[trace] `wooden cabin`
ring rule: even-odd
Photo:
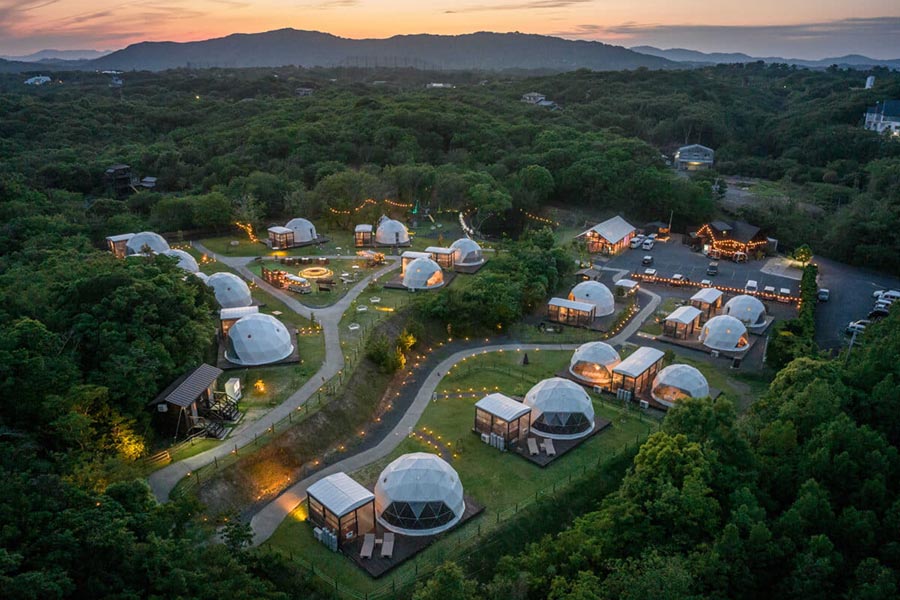
[[[238,415],[236,405],[233,401],[218,402],[215,397],[213,388],[219,376],[224,372],[220,369],[207,364],[203,364],[195,369],[186,373],[176,380],[153,400],[148,405],[155,407],[155,419],[164,432],[172,435],[174,439],[187,436],[199,429],[206,429],[208,434],[217,437],[224,434],[224,428],[221,424],[221,420],[235,420]]]
[[[473,429],[477,433],[488,438],[484,441],[499,440],[501,444],[501,449],[512,447],[524,442],[529,433],[531,421],[531,407],[499,393],[492,393],[479,400],[475,405],[476,411]]]
[[[592,254],[614,255],[628,248],[631,240],[636,232],[635,228],[621,217],[616,216],[594,226],[576,237],[585,239],[588,252]]]
[[[374,233],[373,226],[369,224],[360,224],[355,226],[354,235],[355,247],[370,247],[374,245]]]
[[[375,531],[376,525],[374,494],[343,472],[338,472],[317,481],[307,488],[307,510],[310,523],[317,528],[328,531],[336,536],[336,550],[366,534]]]
[[[108,236],[106,239],[108,250],[117,258],[124,258],[127,254],[127,243],[136,234],[130,233]]]
[[[269,245],[271,249],[275,250],[291,248],[295,245],[294,236],[294,230],[280,226],[274,226],[269,228],[268,229],[268,235]]]
[[[690,299],[691,305],[701,311],[701,323],[717,315],[722,306],[723,296],[723,292],[715,288],[703,288],[694,294]]]

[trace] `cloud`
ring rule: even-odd
[[[561,8],[577,5],[588,4],[592,3],[596,0],[526,0],[525,2],[493,4],[473,5],[444,10],[445,14],[453,14],[475,12],[502,11],[521,10],[535,10]]]
[[[314,10],[328,10],[338,8],[346,8],[355,6],[359,4],[359,0],[324,0],[317,3],[301,6],[304,8]]]

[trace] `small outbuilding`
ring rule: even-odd
[[[107,247],[110,252],[117,258],[123,258],[128,255],[127,243],[136,234],[132,233],[115,235],[106,237]]]
[[[449,270],[454,268],[454,262],[455,252],[452,248],[431,246],[426,248],[426,253],[428,253],[429,257],[443,268]]]
[[[465,511],[465,502],[462,484],[457,473],[446,461],[433,454],[418,452],[401,456],[389,464],[380,474],[375,485],[375,502],[376,520],[384,528],[395,533],[411,536],[425,536],[438,534],[451,528],[459,522]]]
[[[163,237],[156,233],[152,232],[141,232],[130,237],[126,243],[126,255],[135,255],[160,254],[170,249],[169,245]]]
[[[674,162],[677,170],[688,171],[695,171],[708,169],[713,166],[715,158],[715,151],[708,147],[698,144],[691,144],[680,147],[674,155]]]
[[[704,321],[717,315],[722,305],[723,297],[723,292],[715,288],[704,288],[695,293],[690,299],[691,305],[701,311],[701,321]]]
[[[661,370],[653,380],[651,394],[654,400],[666,407],[670,408],[682,398],[704,398],[710,396],[710,390],[706,379],[700,371],[692,366],[683,364],[673,364]]]
[[[405,274],[408,265],[419,258],[431,259],[431,253],[425,252],[406,250],[401,255],[401,275]]]
[[[613,295],[607,286],[597,281],[588,280],[580,282],[573,287],[568,296],[568,300],[593,304],[595,308],[594,314],[595,318],[606,316],[615,313],[615,300]]]
[[[444,285],[444,281],[443,272],[438,264],[429,258],[422,257],[414,260],[407,265],[402,280],[403,286],[409,290],[427,290],[436,289]]]
[[[479,400],[475,405],[476,410],[474,426],[474,431],[482,435],[501,440],[503,449],[517,445],[525,440],[530,428],[531,407],[500,393],[492,393]]]
[[[252,296],[249,288],[243,279],[232,273],[228,272],[219,272],[209,276],[206,281],[206,284],[213,289],[216,298],[222,308],[231,308],[245,306],[250,306],[252,303]]]
[[[686,339],[692,336],[700,327],[700,320],[703,312],[694,306],[681,306],[675,310],[665,318],[663,329],[664,335],[677,339]]]
[[[238,320],[248,315],[259,313],[258,306],[241,306],[243,307],[225,308],[220,309],[219,313],[220,317],[220,332],[223,339],[227,338],[229,330]]]
[[[627,248],[635,234],[635,227],[618,215],[594,226],[576,237],[585,237],[588,253],[598,253],[606,255],[613,255]]]
[[[294,230],[280,226],[275,226],[267,228],[268,235],[269,247],[274,250],[286,249],[294,247],[295,243],[295,234]]]
[[[744,294],[733,297],[724,305],[724,314],[734,317],[741,321],[747,328],[754,328],[764,326],[766,322],[766,309],[764,304],[757,298],[753,296]]]
[[[573,354],[569,366],[569,373],[578,380],[587,384],[608,388],[612,378],[612,371],[621,361],[619,353],[610,345],[601,341],[583,343]]]
[[[256,313],[245,316],[237,320],[230,328],[225,344],[225,359],[232,363],[244,366],[254,366],[274,363],[285,359],[292,355],[294,349],[293,336],[286,326],[273,316],[261,313]]]
[[[149,404],[156,408],[156,419],[167,433],[171,433],[175,439],[187,435],[196,428],[203,428],[204,415],[214,400],[213,388],[219,376],[224,372],[220,369],[207,364],[203,364],[186,373],[176,380],[153,400]]]
[[[343,472],[338,472],[317,481],[307,488],[307,505],[309,520],[313,525],[330,531],[336,535],[338,548],[375,529],[376,518],[375,513],[375,495],[370,491]]]
[[[199,272],[199,266],[195,258],[186,251],[178,249],[170,249],[160,253],[176,259],[178,267],[190,273],[195,273]]]
[[[621,389],[636,395],[641,393],[649,387],[657,373],[661,370],[664,357],[664,353],[660,350],[650,347],[641,347],[636,350],[613,369],[612,382],[612,391],[617,391]]]
[[[579,439],[590,434],[595,424],[593,403],[583,387],[567,379],[556,377],[540,381],[526,393],[524,401],[531,409],[531,429],[544,437],[563,440]]]
[[[359,224],[355,226],[354,233],[354,241],[356,247],[368,247],[374,245],[374,241],[373,226],[369,224]]]
[[[377,245],[384,246],[406,246],[410,244],[410,239],[408,231],[405,225],[398,221],[384,217],[383,216],[376,229],[375,236],[375,241]]]
[[[702,328],[698,339],[703,345],[711,350],[719,352],[740,353],[745,352],[749,347],[749,341],[746,328],[742,322],[734,317],[727,315],[719,315],[709,320]]]
[[[548,319],[553,322],[569,325],[587,327],[593,323],[595,316],[595,306],[589,303],[574,301],[562,298],[552,298],[548,303]]]
[[[616,281],[615,283],[616,293],[625,296],[635,295],[640,288],[639,282],[628,278],[624,278]]]

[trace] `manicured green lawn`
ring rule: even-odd
[[[653,315],[646,320],[641,327],[640,331],[653,335],[662,335],[663,331],[663,322],[667,316],[677,308],[687,302],[683,299],[674,297],[666,297],[659,305]]]
[[[629,444],[635,444],[656,428],[656,424],[639,420],[635,412],[625,413],[618,408],[594,398],[597,417],[613,420],[613,426],[590,439],[543,470],[513,453],[503,453],[486,445],[471,431],[474,418],[474,404],[478,398],[444,398],[430,403],[417,426],[417,433],[426,432],[448,453],[454,453],[452,464],[459,474],[466,493],[485,506],[486,512],[432,545],[415,559],[399,567],[378,581],[373,581],[346,558],[334,555],[313,538],[311,528],[305,521],[305,507],[299,508],[282,524],[267,544],[315,566],[317,570],[362,593],[371,592],[391,582],[392,578],[407,582],[415,571],[416,563],[426,566],[441,562],[457,545],[460,538],[467,539],[479,530],[486,535],[497,525],[498,510],[506,517],[520,505],[533,499],[536,492],[551,494],[555,486],[562,486]],[[571,352],[529,352],[529,366],[520,366],[521,353],[493,353],[469,359],[466,365],[451,372],[440,385],[441,390],[496,388],[507,394],[519,395],[535,381],[551,376],[567,364]],[[373,486],[378,474],[390,461],[405,453],[436,450],[420,439],[408,437],[387,457],[351,475],[366,486]]]

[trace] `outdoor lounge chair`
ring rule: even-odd
[[[386,532],[384,535],[381,553],[381,558],[391,558],[393,554],[394,545],[395,539],[394,533]]]
[[[544,442],[544,450],[548,456],[555,456],[556,454],[554,445],[552,439],[548,438]]]
[[[367,558],[371,558],[372,556],[375,544],[375,534],[369,533],[365,534],[363,544],[360,553],[360,557],[365,559]]]
[[[537,443],[535,438],[529,437],[527,440],[528,449],[531,456],[535,456],[539,454]]]

